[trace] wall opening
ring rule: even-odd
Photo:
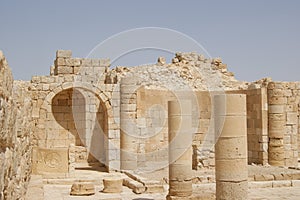
[[[54,130],[59,132],[55,139],[58,142],[53,142],[53,147],[57,147],[58,143],[60,147],[67,147],[71,144],[75,144],[75,160],[77,168],[82,168],[82,166],[103,166],[106,160],[105,153],[104,141],[107,135],[108,129],[107,110],[104,103],[92,92],[84,89],[71,88],[59,92],[52,100],[52,113],[56,122],[59,126]]]

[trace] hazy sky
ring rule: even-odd
[[[143,1],[139,0],[126,1],[58,0],[45,1],[39,0],[16,1],[12,0],[0,0],[0,48],[4,53],[13,71],[15,79],[29,80],[32,75],[47,75],[55,57],[56,49],[72,49],[74,57],[86,57],[95,46],[109,37],[122,31],[135,28],[148,27],[159,27],[172,29],[183,33],[193,38],[205,48],[212,57],[221,57],[228,66],[229,70],[235,73],[237,79],[251,81],[266,77],[271,77],[275,80],[287,80],[300,81],[300,67],[299,63],[300,51],[300,1],[294,0],[281,1],[277,0],[227,1],[185,1],[181,0],[159,1]],[[139,61],[138,57],[147,56],[147,51],[138,53],[136,57],[129,57],[134,65]]]

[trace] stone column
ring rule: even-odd
[[[214,106],[215,128],[217,142],[215,146],[215,161],[216,165],[215,169],[216,173],[216,199],[247,199],[248,188],[247,149],[247,139],[246,104],[246,96],[242,94],[228,94],[226,95],[216,95],[214,98]]]
[[[183,100],[179,101],[168,101],[168,120],[169,142],[169,193],[166,199],[188,199],[188,197],[192,195],[192,116],[191,101],[187,100]]]
[[[120,149],[120,159],[121,161],[120,166],[122,170],[135,170],[137,167],[137,152],[138,140],[136,136],[137,132],[135,119],[136,117],[136,87],[137,89],[136,80],[131,77],[129,78],[124,78],[121,80],[120,91]]]
[[[280,83],[276,84],[272,82],[268,84],[268,103],[269,105],[268,110],[269,126],[268,124],[269,140],[269,150],[268,148],[269,154],[268,158],[269,160],[269,164],[273,166],[285,166],[284,138],[285,130],[286,119],[286,115],[285,108],[287,103],[287,99],[284,95],[283,91],[283,87]]]

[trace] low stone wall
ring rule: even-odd
[[[28,91],[28,83],[26,82],[14,81],[6,60],[2,52],[0,50],[0,128],[1,132],[0,137],[0,199],[8,199],[12,200],[17,199],[22,199],[25,195],[31,171],[31,157],[30,136],[32,123],[29,117],[31,112],[31,102]]]

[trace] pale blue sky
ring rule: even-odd
[[[163,1],[154,0],[148,1],[137,0],[133,1],[60,0],[43,1],[39,0],[18,1],[12,0],[0,0],[0,49],[4,51],[15,78],[29,80],[32,75],[49,75],[49,66],[53,63],[56,49],[72,49],[74,57],[86,57],[95,46],[110,36],[129,29],[144,27],[162,27],[176,30],[191,37],[201,44],[214,57],[222,57],[223,61],[228,64],[229,70],[234,72],[239,80],[253,81],[265,77],[271,77],[275,80],[300,80],[300,67],[299,63],[300,47],[300,1],[294,0],[281,1],[277,0],[230,1],[185,1],[181,0]],[[143,52],[139,52],[137,57],[131,56],[132,64],[137,64],[139,57],[143,56]],[[125,64],[131,64],[130,62],[124,60]]]

